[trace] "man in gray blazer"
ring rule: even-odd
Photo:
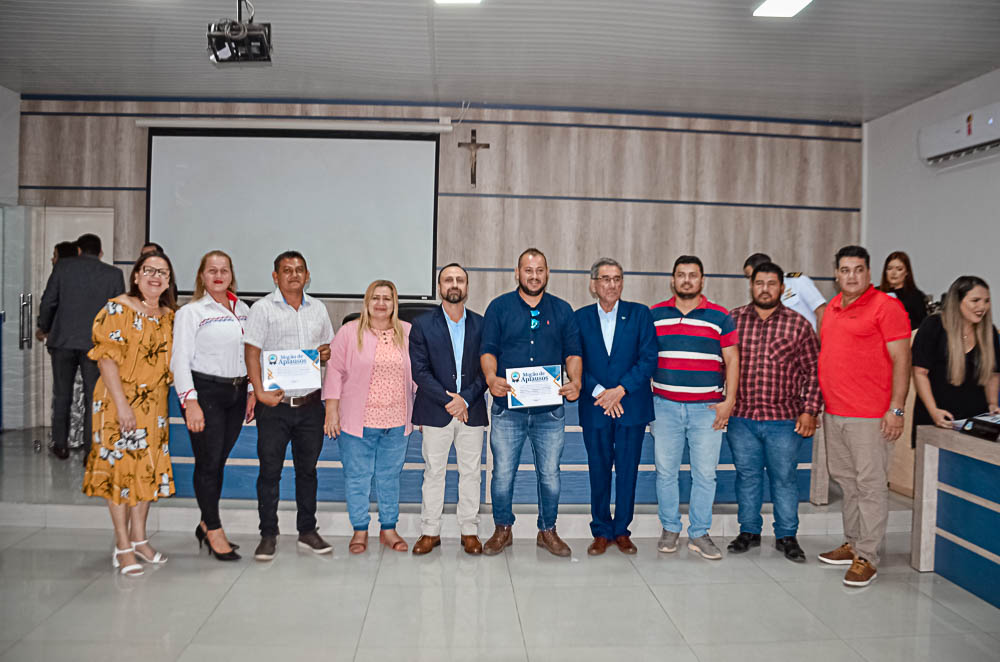
[[[92,345],[92,327],[95,316],[108,300],[125,292],[124,279],[121,270],[100,261],[102,254],[100,237],[92,234],[83,234],[76,242],[80,250],[80,256],[60,259],[55,264],[42,296],[37,323],[37,337],[47,339],[47,348],[51,358],[53,373],[53,454],[64,460],[70,455],[67,444],[73,385],[78,367],[82,375],[85,401],[84,450],[89,452],[92,437],[91,422],[93,393],[99,374],[97,363],[86,356]]]

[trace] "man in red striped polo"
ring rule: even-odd
[[[675,552],[682,526],[679,509],[679,470],[685,445],[689,446],[692,484],[689,502],[688,549],[708,559],[721,559],[722,554],[709,536],[716,485],[716,472],[723,433],[735,403],[739,377],[738,337],[733,320],[725,309],[702,296],[704,273],[700,258],[693,256],[681,256],[675,261],[671,286],[675,296],[650,308],[657,331],[658,365],[653,380],[655,422],[650,426],[655,443],[656,480],[659,516],[663,530],[657,547],[660,552]]]

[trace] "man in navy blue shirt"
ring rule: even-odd
[[[514,522],[512,507],[514,481],[525,440],[530,439],[538,483],[539,505],[537,545],[558,556],[569,556],[572,552],[556,533],[560,484],[559,463],[564,441],[565,414],[563,405],[508,408],[507,395],[513,391],[506,379],[507,369],[565,365],[568,378],[558,392],[570,402],[579,398],[582,376],[582,351],[579,329],[572,309],[567,302],[545,292],[549,273],[545,256],[539,249],[529,248],[519,256],[516,272],[518,288],[493,300],[485,312],[480,352],[482,370],[493,398],[490,440],[494,463],[491,489],[495,532],[483,547],[484,554],[496,555],[512,544],[511,528]]]

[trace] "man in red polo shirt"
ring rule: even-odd
[[[861,246],[846,246],[836,253],[836,279],[841,292],[828,305],[822,324],[819,360],[819,380],[826,407],[824,416],[829,473],[844,491],[843,522],[845,541],[839,548],[820,555],[818,560],[832,565],[851,565],[843,580],[847,586],[866,586],[876,577],[879,550],[885,534],[888,514],[888,478],[889,444],[899,437],[903,428],[903,408],[908,389],[911,363],[909,318],[899,301],[872,287],[870,279],[870,255]]]

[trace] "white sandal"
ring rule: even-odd
[[[139,576],[145,573],[140,564],[134,563],[120,568],[120,574],[127,576]],[[134,548],[121,549],[115,548],[112,557],[112,562],[113,568],[119,568],[121,565],[117,557],[121,554],[125,554],[130,552],[134,552]]]
[[[151,559],[146,557],[143,553],[136,549],[137,547],[148,543],[148,539],[146,540],[132,542],[132,550],[139,559],[148,563],[157,564],[165,564],[169,558],[157,551]]]

